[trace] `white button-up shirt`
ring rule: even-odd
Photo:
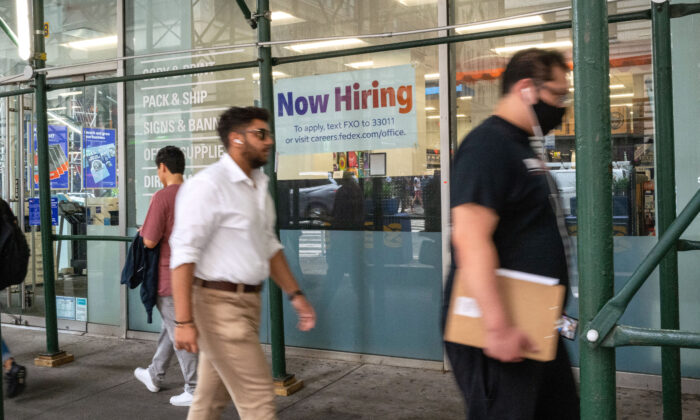
[[[228,154],[224,154],[220,160],[185,182],[179,191],[176,199],[174,227],[169,242],[171,249],[170,268],[174,269],[183,264],[195,263],[194,276],[211,281],[222,281],[258,285],[269,276],[269,261],[282,247],[274,231],[276,217],[273,202],[268,192],[268,177],[259,169],[253,170],[250,179]]]

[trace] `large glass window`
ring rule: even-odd
[[[152,195],[162,187],[156,172],[155,158],[159,149],[168,145],[180,147],[186,155],[185,179],[218,160],[224,151],[216,130],[219,115],[230,106],[248,106],[256,103],[259,89],[257,68],[223,72],[207,72],[189,76],[181,76],[127,83],[126,88],[128,129],[127,133],[128,175],[128,225],[133,231],[144,222]],[[175,3],[171,1],[127,1],[126,48],[129,55],[137,55],[239,44],[253,41],[257,35],[247,24],[237,6],[227,1],[198,1],[182,0]],[[254,60],[256,52],[251,48],[228,48],[184,54],[147,57],[127,62],[127,72],[139,74],[196,67],[204,68],[223,63]],[[159,331],[159,319],[150,325],[145,322],[145,313],[136,289],[129,292],[129,329]],[[262,322],[263,339],[266,340],[266,322]]]
[[[278,193],[281,236],[290,265],[315,306],[320,321],[313,331],[301,334],[293,328],[295,316],[287,305],[285,317],[288,345],[436,360],[443,358],[438,324],[442,289],[440,203],[440,146],[437,120],[433,117],[438,115],[437,48],[423,48],[390,53],[355,56],[279,67],[280,75],[275,84],[275,111],[278,154]]]

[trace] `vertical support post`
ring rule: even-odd
[[[592,420],[614,420],[616,416],[615,357],[615,348],[593,347],[585,338],[586,333],[595,334],[587,331],[590,322],[607,301],[614,295],[612,220],[611,135],[609,89],[609,57],[607,7],[606,0],[573,0],[574,71],[576,91],[575,102],[577,165],[578,225],[578,264],[580,287],[580,317],[584,330],[584,337],[580,342],[581,392],[581,418]],[[596,92],[596,95],[581,95],[582,92]]]
[[[44,71],[36,74],[35,80],[36,86],[36,124],[38,148],[40,215],[45,303],[45,313],[47,344],[47,354],[52,355],[59,352],[55,301],[54,268],[51,231],[51,212],[49,166],[48,143],[48,132],[46,108],[46,77]],[[44,68],[45,64],[43,29],[43,0],[33,0],[34,34],[34,61],[35,69]]]
[[[276,392],[285,394],[279,390],[294,381],[294,377],[286,372],[284,328],[284,321],[281,290],[274,282],[270,281],[269,286],[270,333],[273,378],[276,384]],[[270,112],[270,128],[274,133],[274,103],[271,46],[258,46],[260,95],[262,106]],[[269,0],[258,0],[257,16],[258,22],[258,42],[266,42],[271,40]],[[269,178],[269,189],[277,208],[276,147],[273,143],[271,151],[271,158],[265,167],[265,171]],[[279,226],[275,227],[279,236]]]
[[[652,23],[654,102],[656,177],[657,235],[662,236],[676,217],[675,170],[672,80],[670,24],[670,6],[668,1],[652,2],[651,12]],[[661,329],[679,330],[679,305],[677,248],[674,244],[659,264],[660,291]],[[663,395],[663,419],[681,419],[681,392],[680,349],[676,347],[661,346]]]
[[[48,129],[46,107],[47,102],[46,75],[43,71],[35,74],[36,107],[35,112],[38,149],[39,183],[40,217],[44,287],[45,307],[45,324],[47,344],[46,354],[38,356],[35,360],[36,365],[52,367],[72,361],[73,357],[59,350],[57,324],[53,248],[49,167]],[[44,21],[43,0],[33,0],[34,56],[34,69],[44,68],[46,59],[45,50],[43,25]]]

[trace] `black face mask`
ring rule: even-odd
[[[562,108],[551,105],[545,102],[540,99],[537,103],[533,105],[533,110],[536,115],[538,121],[543,135],[546,135],[547,133],[561,124],[567,108]]]

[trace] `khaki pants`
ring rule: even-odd
[[[193,314],[198,333],[199,358],[198,371],[198,380],[193,402],[188,415],[188,420],[208,420],[220,418],[221,413],[232,398],[242,420],[265,420],[276,419],[276,412],[272,377],[259,340],[259,330],[261,297],[259,293],[237,293],[193,286]]]

